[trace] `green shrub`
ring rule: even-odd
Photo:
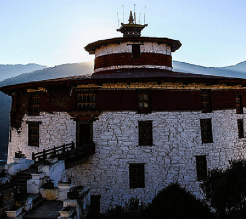
[[[208,206],[204,203],[197,199],[189,192],[182,188],[177,184],[172,184],[160,191],[157,195],[147,207],[142,203],[140,204],[138,199],[131,198],[124,206],[117,205],[113,208],[109,210],[104,214],[97,215],[93,215],[93,212],[90,213],[88,218],[93,219],[163,219],[181,219],[185,218],[192,219],[213,219],[214,217],[210,211]]]
[[[205,194],[207,199],[211,206],[216,210],[216,214],[221,218],[225,219],[226,218],[235,219],[246,218],[246,160],[234,160],[230,161],[230,165],[226,170],[218,169],[209,170],[207,179],[201,186]]]
[[[210,219],[214,218],[213,214],[210,211],[208,206],[204,203],[199,200],[193,195],[189,192],[182,188],[176,183],[170,185],[159,192],[157,195],[147,207],[148,208],[144,209],[139,218],[144,219],[174,219],[179,218],[179,219],[183,218],[194,219]]]

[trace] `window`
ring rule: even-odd
[[[90,198],[90,210],[91,212],[99,214],[100,212],[100,201],[101,195],[91,195]]]
[[[139,145],[142,146],[151,145],[153,144],[152,137],[152,121],[139,121]]]
[[[238,134],[239,138],[244,138],[244,132],[243,123],[243,119],[239,119],[237,120],[238,126]]]
[[[132,57],[135,58],[139,58],[140,56],[140,44],[132,44]]]
[[[31,96],[30,101],[30,105],[29,114],[32,115],[39,115],[40,111],[40,96],[36,95],[32,95],[34,96]]]
[[[207,176],[207,165],[206,156],[204,155],[200,156],[196,156],[196,163],[197,179],[198,181],[202,181],[206,180]]]
[[[94,91],[90,89],[86,89],[82,92],[77,94],[77,109],[87,110],[94,109],[95,109],[96,95]]]
[[[144,164],[130,164],[129,167],[129,172],[130,184],[130,188],[145,188],[145,184],[144,169]]]
[[[210,112],[212,111],[211,102],[211,91],[209,90],[202,90],[201,95],[201,104],[202,112],[207,113],[205,112]]]
[[[4,195],[2,194],[0,194],[0,208],[3,208],[4,206]]]
[[[138,96],[138,112],[141,113],[147,113],[151,111],[150,100],[150,92],[148,91],[139,91]]]
[[[212,131],[211,119],[201,119],[200,122],[201,127],[201,131],[202,143],[209,143],[213,142]]]
[[[238,114],[242,114],[243,112],[242,100],[242,96],[241,95],[237,95],[236,98],[236,113]]]
[[[39,146],[39,124],[42,122],[27,122],[28,124],[28,145],[31,146]]]

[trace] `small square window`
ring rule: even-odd
[[[144,164],[130,164],[129,167],[129,172],[130,184],[130,188],[145,188],[145,183],[144,168]]]
[[[141,113],[149,113],[151,110],[150,93],[149,91],[148,91],[139,91],[138,94],[138,112]]]
[[[201,127],[201,131],[202,143],[212,143],[213,141],[212,130],[211,119],[201,119],[200,122]]]
[[[152,121],[142,121],[140,122],[139,120],[139,145],[141,146],[145,146],[149,145],[149,146],[153,144],[152,127]]]
[[[207,176],[207,163],[206,156],[204,155],[200,156],[196,156],[196,163],[197,179],[198,181],[202,181],[206,180]]]
[[[243,119],[239,119],[237,120],[238,126],[238,134],[239,138],[244,138],[244,130],[243,123]]]
[[[28,145],[31,146],[39,146],[39,126],[40,122],[29,122],[28,125]]]
[[[211,91],[209,90],[202,90],[201,95],[201,104],[202,112],[205,113],[210,112],[212,111],[211,102]]]
[[[32,115],[39,115],[40,111],[40,96],[38,95],[33,95],[30,97],[30,101],[29,114]]]
[[[238,114],[242,114],[243,112],[242,97],[241,95],[237,95],[236,98],[236,113]]]

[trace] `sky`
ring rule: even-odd
[[[209,67],[220,67],[234,65],[240,62],[246,61],[246,0],[140,0],[131,1],[127,0],[121,1],[117,0],[0,0],[0,64],[22,64],[35,63],[51,67],[62,64],[69,63],[87,62],[94,59],[94,55],[90,55],[83,49],[86,45],[94,41],[122,36],[122,34],[116,30],[121,22],[128,23],[129,10],[136,11],[137,22],[144,23],[144,13],[145,15],[145,21],[148,25],[142,32],[142,36],[151,37],[166,37],[172,39],[179,40],[182,44],[181,48],[172,54],[174,60]]]

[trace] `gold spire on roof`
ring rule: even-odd
[[[128,18],[129,24],[134,24],[134,19],[132,13],[132,11],[130,11],[129,20]]]
[[[147,26],[149,25],[147,24],[142,25],[140,24],[136,24],[136,21],[134,19],[133,14],[132,16],[132,11],[130,11],[129,20],[128,18],[129,23],[127,24],[125,24],[121,23],[121,27],[118,29],[116,30],[118,31],[122,33],[123,33],[123,37],[126,38],[139,38],[141,35],[142,28],[143,29]],[[133,22],[135,21],[135,23]]]

